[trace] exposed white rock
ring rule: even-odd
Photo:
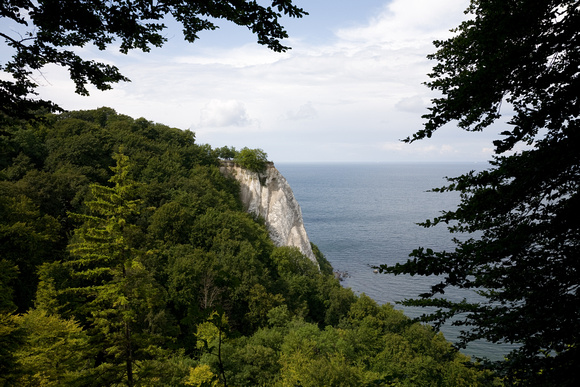
[[[223,160],[220,167],[221,174],[235,178],[240,184],[240,190],[241,200],[247,212],[254,214],[263,218],[268,229],[271,238],[276,246],[294,246],[314,262],[317,263],[304,226],[301,209],[287,181],[275,167],[273,163],[269,163],[265,171],[258,173],[242,168],[233,162]]]

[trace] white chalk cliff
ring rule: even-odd
[[[222,174],[235,178],[240,184],[240,196],[246,211],[263,218],[268,229],[271,238],[276,246],[294,246],[315,263],[317,262],[311,247],[303,222],[301,209],[287,181],[274,166],[273,163],[269,163],[265,171],[258,173],[245,169],[230,161],[222,161],[220,168]]]

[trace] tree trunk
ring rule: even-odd
[[[129,324],[125,322],[125,328],[126,350],[127,350],[126,357],[126,364],[127,380],[127,384],[129,387],[133,387],[134,385],[132,367],[133,359],[132,355],[131,334]]]

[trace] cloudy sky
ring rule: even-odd
[[[434,51],[432,41],[450,36],[450,31],[464,19],[468,0],[299,0],[294,2],[311,14],[302,19],[284,19],[291,38],[284,43],[293,49],[285,53],[275,53],[255,43],[255,38],[242,27],[222,23],[220,30],[202,33],[199,41],[193,44],[184,43],[177,24],[165,31],[169,41],[164,47],[147,54],[136,52],[124,55],[111,50],[103,52],[86,47],[85,56],[115,64],[133,82],[116,85],[111,92],[93,91],[90,97],[76,96],[66,73],[54,67],[45,68],[40,91],[42,97],[52,99],[67,109],[90,109],[106,105],[135,118],[142,117],[195,133],[198,143],[207,143],[215,147],[224,146],[262,148],[274,162],[486,161],[491,153],[491,142],[501,128],[483,134],[465,133],[451,126],[442,129],[431,139],[408,145],[398,141],[422,127],[421,117],[434,94],[422,84],[434,63],[425,58]]]

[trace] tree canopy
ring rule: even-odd
[[[262,172],[266,169],[268,160],[267,159],[267,153],[260,148],[252,149],[245,147],[238,152],[236,152],[232,160],[237,163],[242,167],[250,170],[256,172]]]
[[[66,68],[76,86],[76,92],[82,95],[88,94],[87,85],[91,84],[100,90],[107,90],[115,83],[128,80],[116,66],[92,60],[83,59],[78,49],[90,44],[102,51],[113,45],[118,45],[120,52],[125,54],[134,48],[147,52],[153,47],[160,47],[166,42],[164,18],[173,18],[183,26],[183,33],[186,41],[195,42],[200,31],[218,29],[217,22],[220,18],[245,27],[257,36],[257,42],[277,52],[289,49],[280,41],[289,36],[278,19],[284,16],[300,18],[308,13],[293,4],[291,0],[272,0],[267,7],[252,0],[220,1],[187,1],[183,0],[147,1],[38,0],[7,0],[0,3],[0,34],[6,46],[14,53],[12,59],[0,64],[0,69],[10,75],[12,79],[0,79],[1,112],[9,116],[20,116],[40,107],[55,109],[56,105],[49,101],[33,99],[37,83],[34,79],[45,65],[53,63]]]
[[[0,246],[0,385],[87,386],[118,385],[178,386],[199,385],[227,386],[346,385],[355,386],[400,385],[469,386],[498,384],[491,371],[480,369],[429,326],[413,322],[390,305],[378,305],[368,297],[342,287],[319,250],[313,246],[319,267],[296,248],[275,247],[263,222],[242,210],[237,181],[220,174],[219,150],[195,143],[193,133],[118,114],[108,107],[96,110],[49,114],[41,120],[1,126],[10,135],[0,135]]]
[[[494,141],[496,153],[488,170],[468,173],[448,180],[450,184],[434,191],[457,191],[462,194],[458,208],[422,224],[427,227],[445,223],[451,232],[472,234],[466,241],[456,239],[456,250],[438,252],[421,248],[414,251],[407,263],[381,267],[385,272],[398,274],[441,275],[441,281],[419,299],[404,301],[406,305],[436,306],[438,310],[424,319],[440,323],[456,315],[455,324],[465,326],[461,345],[480,338],[499,343],[515,343],[519,345],[500,366],[510,382],[526,385],[577,385],[580,377],[577,371],[580,360],[579,336],[580,328],[580,168],[580,95],[580,2],[568,0],[525,0],[521,1],[473,0],[468,10],[470,18],[459,26],[448,40],[435,42],[438,51],[429,57],[437,61],[427,86],[443,95],[433,100],[423,128],[405,141],[410,142],[432,136],[443,125],[456,122],[459,127],[469,131],[502,128],[501,137]],[[450,302],[441,296],[449,286],[475,290],[486,298],[483,302]],[[496,122],[503,117],[508,118],[505,124]]]

